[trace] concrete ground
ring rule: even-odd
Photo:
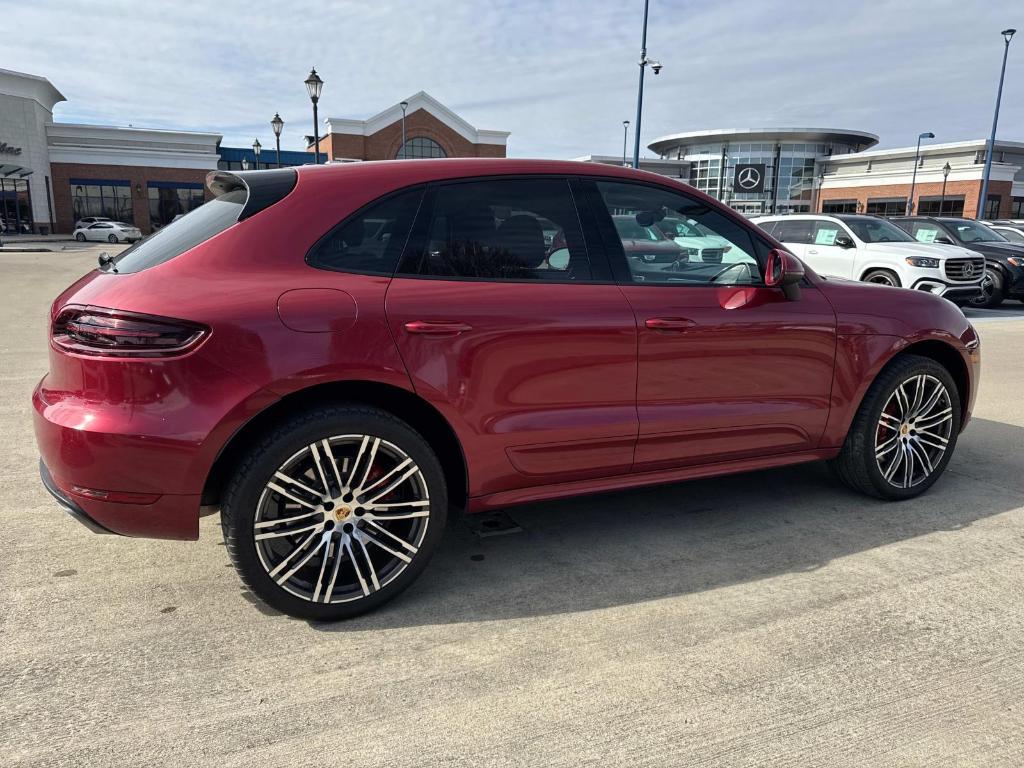
[[[0,254],[0,433],[3,437],[0,516],[0,765],[153,765],[554,766],[1004,766],[1024,764],[1024,304],[978,315],[985,370],[975,416],[945,476],[923,498],[896,505],[867,500],[843,489],[814,465],[510,510],[525,532],[482,540],[455,524],[430,568],[408,592],[380,612],[346,623],[316,626],[273,613],[242,588],[222,546],[217,518],[204,518],[198,544],[93,536],[59,510],[39,485],[28,393],[46,367],[46,311],[52,297],[95,262],[95,253]]]

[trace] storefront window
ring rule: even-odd
[[[1011,204],[1011,213],[1010,217],[1015,219],[1024,218],[1024,197],[1013,197]]]
[[[999,218],[999,211],[1002,197],[998,195],[988,195],[984,218],[987,219],[995,219]]]
[[[70,184],[75,221],[88,216],[100,216],[131,224],[135,223],[132,203],[130,182],[126,180],[115,180],[71,179]]]
[[[867,200],[866,213],[870,215],[893,216],[904,215],[906,212],[906,198],[878,198]]]
[[[175,182],[148,182],[148,190],[150,221],[152,229],[157,229],[172,222],[176,216],[187,213],[202,205],[205,200],[202,184],[195,184]]]
[[[857,213],[857,200],[847,199],[849,200],[825,200],[822,204],[822,213],[831,214],[853,214]]]
[[[33,232],[34,226],[29,190],[29,181],[24,179],[11,179],[0,177],[0,232],[12,234]]]
[[[916,213],[923,216],[937,216],[962,217],[964,212],[964,195],[947,195],[944,199],[940,196],[923,197],[919,198],[918,207]]]

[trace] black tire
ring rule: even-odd
[[[982,283],[982,294],[970,300],[969,305],[975,308],[992,309],[1001,305],[1005,298],[1005,290],[1003,277],[998,269],[987,268]]]
[[[113,234],[109,235],[108,235],[107,239],[109,243],[113,244],[117,244],[119,241],[117,236]]]
[[[296,618],[319,621],[331,621],[352,617],[373,609],[394,598],[417,578],[438,546],[446,524],[448,500],[444,474],[435,453],[423,437],[404,422],[384,411],[367,406],[338,404],[300,413],[271,431],[240,460],[227,483],[220,516],[224,538],[231,559],[245,585],[270,606]],[[380,570],[381,586],[367,593],[370,572],[378,578],[365,543],[361,552],[357,547],[359,530],[381,536],[370,528],[358,505],[365,502],[337,494],[335,512],[326,513],[329,503],[321,504],[322,528],[310,534],[324,539],[306,550],[293,545],[300,534],[278,538],[282,546],[302,550],[295,563],[312,550],[317,552],[309,567],[320,570],[315,589],[319,590],[332,554],[341,563],[334,567],[339,579],[351,578],[350,585],[365,584],[348,602],[316,602],[317,591],[306,597],[295,593],[305,571],[297,573],[298,582],[287,580],[284,587],[271,577],[264,560],[274,555],[256,547],[257,514],[273,500],[288,503],[266,486],[277,472],[318,441],[341,436],[377,438],[406,456],[420,472],[412,481],[425,486],[427,499],[415,503],[428,508],[430,514],[407,524],[425,526],[410,562],[402,566],[392,557],[394,576],[387,580],[387,571]],[[360,464],[357,455],[352,458],[352,477],[364,465],[372,468],[374,462]],[[328,519],[337,514],[347,515],[345,524]],[[387,552],[370,547],[370,552],[387,559]],[[346,540],[359,558],[343,548]],[[312,485],[311,474],[299,477]],[[305,515],[316,515],[292,504]],[[397,546],[382,535],[381,540]],[[349,503],[354,508],[349,518]]]
[[[75,239],[80,242],[84,242],[86,239],[85,234],[80,232],[75,234]]]
[[[926,491],[943,473],[955,449],[961,422],[961,405],[957,386],[947,369],[932,359],[909,354],[897,357],[880,373],[868,390],[857,412],[839,455],[829,462],[830,467],[844,484],[864,494],[887,500],[898,500],[912,498]],[[912,381],[922,374],[938,381],[946,388],[951,411],[950,428],[945,449],[929,474],[911,487],[898,487],[886,479],[876,459],[876,440],[879,433],[883,410],[899,386]]]
[[[890,270],[882,269],[875,269],[868,272],[863,276],[862,281],[872,283],[891,286],[892,287],[902,287],[900,279],[898,275]]]

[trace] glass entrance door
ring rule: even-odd
[[[30,184],[27,179],[4,177],[0,176],[0,232],[7,234],[27,234],[34,231],[34,223],[30,195]]]

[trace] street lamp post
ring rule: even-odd
[[[662,64],[647,57],[646,41],[647,35],[649,0],[644,0],[644,9],[641,52],[640,59],[638,63],[640,68],[637,101],[637,111],[635,125],[633,162],[633,168],[639,168],[639,158],[644,82],[645,68],[650,65],[655,75],[659,74],[662,68]]]
[[[316,72],[314,67],[305,81],[308,93],[311,100],[313,109],[314,145],[314,156],[315,164],[320,164],[319,153],[318,110],[318,102],[322,91],[323,81]]]
[[[940,200],[939,216],[941,217],[943,213],[945,196],[946,196],[946,186],[948,177],[951,171],[951,166],[947,161],[942,169],[943,177],[943,182]]]
[[[916,177],[919,161],[921,140],[925,138],[931,139],[935,137],[934,133],[926,132],[918,135],[916,154],[915,152],[914,166],[912,178],[912,183],[906,207],[906,215],[909,216],[913,214],[915,209],[914,202],[914,195],[916,183]]]
[[[257,137],[254,141],[252,147],[254,152],[255,158],[255,170],[259,170],[260,155],[262,147]]]
[[[624,134],[623,135],[623,144],[622,163],[624,167],[628,167],[627,156],[627,144],[628,128],[630,124],[630,121],[626,120],[623,123]]]
[[[406,159],[406,114],[409,102],[403,101],[399,104],[402,110],[401,137],[402,142],[401,147],[401,158]]]
[[[1001,98],[1005,73],[1009,44],[1016,30],[1011,28],[1001,31],[1004,38],[1004,53],[999,81],[991,134],[986,150],[986,158],[983,175],[980,200],[977,208],[976,219],[983,218],[987,203],[987,197],[992,159],[994,150]]]
[[[281,167],[280,144],[280,138],[283,128],[284,122],[276,112],[275,115],[271,122],[272,129],[275,136],[276,148],[276,163],[278,168]]]

